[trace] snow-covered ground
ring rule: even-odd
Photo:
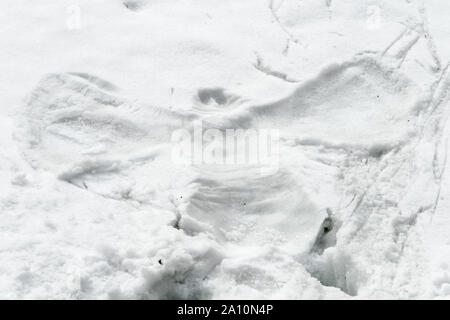
[[[450,166],[446,166],[450,132],[447,120],[450,110],[450,1],[443,0],[88,0],[3,0],[0,15],[0,126],[0,299],[179,299],[385,299],[450,298]],[[181,163],[174,158],[174,133],[195,133],[198,124],[218,135],[230,129],[257,133],[274,132],[277,151],[268,163]],[[204,139],[203,149],[220,150],[218,139]]]

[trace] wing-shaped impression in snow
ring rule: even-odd
[[[361,56],[350,61],[329,66],[312,79],[301,84],[285,99],[261,105],[254,105],[220,88],[200,89],[190,113],[183,114],[155,107],[139,105],[119,96],[114,85],[97,77],[78,73],[49,75],[40,82],[30,97],[25,118],[26,138],[23,152],[33,167],[54,173],[57,177],[89,192],[121,201],[133,201],[138,206],[158,206],[174,214],[173,226],[186,237],[197,240],[206,237],[214,242],[214,256],[195,255],[188,269],[183,271],[183,282],[172,281],[170,286],[158,287],[162,279],[173,279],[181,267],[172,253],[180,246],[190,247],[189,240],[163,252],[167,262],[149,276],[151,285],[146,290],[157,296],[172,297],[180,286],[195,286],[199,291],[194,296],[214,296],[214,282],[230,276],[247,289],[256,283],[235,274],[233,264],[263,260],[257,266],[252,264],[253,272],[265,274],[280,264],[285,268],[293,268],[302,274],[307,272],[326,286],[336,287],[351,295],[356,294],[364,281],[364,272],[349,252],[352,240],[368,227],[367,222],[388,212],[401,217],[407,211],[413,216],[421,211],[405,199],[409,184],[414,182],[412,167],[402,165],[411,160],[411,152],[424,139],[424,123],[431,101],[410,79],[397,70],[388,67],[380,60],[370,56]],[[193,130],[193,120],[203,120],[207,128],[216,128],[220,133],[227,129],[277,129],[280,137],[279,169],[263,175],[258,165],[207,165],[203,163],[180,166],[171,160],[171,134],[177,129]],[[200,280],[213,272],[216,276],[215,280],[198,287]],[[262,277],[257,285],[264,288],[266,281],[286,281],[283,274],[278,280]],[[256,256],[245,256],[242,248],[253,248]],[[289,255],[289,260],[274,261],[272,256]],[[208,260],[207,268],[200,262]],[[194,297],[188,294],[176,297]]]

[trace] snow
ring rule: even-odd
[[[448,2],[443,0],[418,1],[351,0],[228,0],[72,0],[50,1],[5,0],[0,16],[1,105],[0,164],[0,299],[313,299],[450,299],[450,227],[449,208],[450,172],[447,163],[450,93]],[[205,143],[205,150],[217,152],[222,147],[216,137],[229,129],[260,133],[271,131],[280,139],[268,167],[259,163],[234,164],[173,161],[173,133],[195,133],[198,122],[211,134]],[[232,150],[243,156],[242,150],[226,145],[226,154]]]

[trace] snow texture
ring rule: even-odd
[[[0,141],[0,298],[9,299],[436,299],[450,299],[450,169],[446,165],[450,131],[447,121],[450,110],[450,2],[443,0],[361,0],[263,0],[93,0],[29,1],[7,0],[0,15],[1,76]],[[182,129],[192,133],[199,122],[222,133],[227,129],[279,130],[279,162],[275,171],[263,171],[260,165],[178,164],[173,161],[172,132]]]

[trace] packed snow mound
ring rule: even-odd
[[[6,110],[0,112],[4,132],[0,137],[0,211],[3,215],[0,224],[5,239],[0,246],[0,298],[123,299],[279,299],[450,298],[450,291],[448,193],[450,173],[446,164],[449,132],[450,79],[447,17],[450,11],[447,1],[319,1],[273,0],[269,1],[161,0],[76,1],[70,4],[42,1],[41,7],[19,0],[6,5],[11,26],[0,32],[5,76],[14,79],[2,84],[11,89],[1,98]],[[195,137],[199,124],[217,135],[225,135],[228,129],[254,132],[277,131],[277,159],[271,163],[206,163],[203,149],[201,162],[177,162],[174,158],[174,132]],[[219,140],[204,138],[204,150],[222,147]],[[57,21],[49,15],[56,10],[68,14],[68,21]],[[226,146],[224,152],[236,152],[236,158],[248,156],[243,149]],[[12,39],[7,30],[23,35]]]

